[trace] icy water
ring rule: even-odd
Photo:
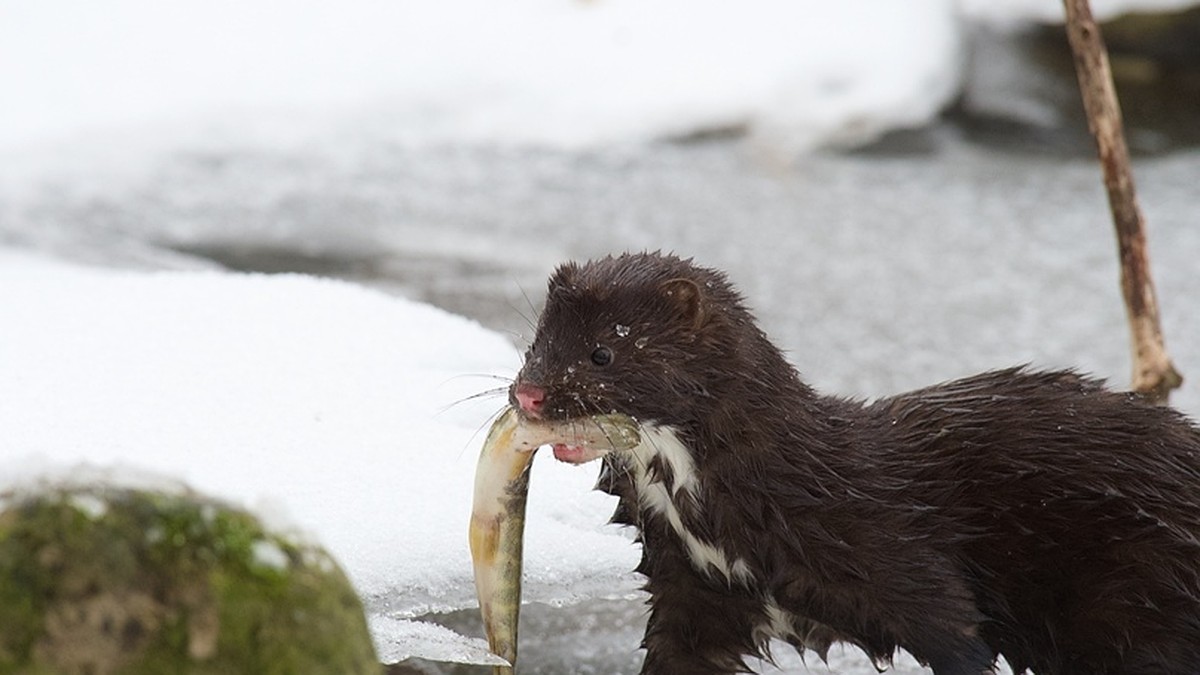
[[[1078,367],[1124,385],[1129,379],[1129,350],[1113,235],[1097,167],[1081,132],[980,115],[977,110],[950,116],[930,129],[898,133],[863,151],[782,158],[761,143],[719,136],[633,147],[578,151],[396,145],[348,128],[292,144],[214,143],[180,144],[162,153],[129,149],[133,158],[118,171],[96,172],[88,155],[38,159],[48,166],[0,184],[0,243],[24,245],[106,265],[159,268],[214,266],[260,272],[305,272],[349,279],[439,305],[511,334],[517,343],[528,337],[547,275],[558,262],[629,250],[665,249],[723,269],[742,288],[764,325],[811,384],[827,392],[871,398],[982,370],[1027,362],[1046,367]],[[1135,174],[1150,232],[1151,253],[1168,347],[1188,381],[1172,402],[1196,416],[1200,407],[1200,152],[1186,135],[1187,124],[1162,123],[1134,129]],[[523,616],[522,673],[635,673],[643,616],[642,599],[593,602],[568,608],[529,606]],[[832,656],[830,671],[810,656],[809,671],[789,649],[778,649],[782,672],[874,673],[871,663],[852,652]],[[425,618],[480,636],[473,610]],[[424,672],[468,673],[479,669],[417,662]],[[894,673],[925,672],[902,659]]]
[[[351,279],[431,302],[525,339],[548,273],[558,262],[629,250],[668,249],[725,270],[744,291],[766,328],[815,386],[840,393],[876,396],[981,369],[1026,361],[1053,366],[1073,365],[1125,382],[1128,350],[1113,236],[1096,164],[1086,156],[1023,152],[976,141],[961,125],[949,123],[852,154],[814,154],[783,164],[752,145],[734,140],[575,153],[454,147],[418,149],[350,141],[306,146],[289,151],[183,150],[156,158],[135,175],[90,182],[55,176],[4,202],[2,237],[112,264],[163,266],[218,265],[239,270],[309,272]],[[1200,152],[1188,150],[1140,158],[1135,166],[1169,345],[1183,365],[1193,356],[1198,282]],[[1200,400],[1189,387],[1175,399],[1193,410]]]

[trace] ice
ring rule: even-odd
[[[325,545],[348,572],[377,626],[389,626],[388,648],[424,653],[397,637],[387,620],[475,606],[466,534],[476,458],[489,418],[504,404],[503,397],[457,403],[495,383],[473,375],[511,376],[520,359],[508,340],[465,319],[346,283],[295,275],[271,276],[208,272],[112,272],[73,266],[0,250],[0,326],[4,326],[0,368],[0,487],[27,484],[43,476],[178,487],[173,481],[253,510],[261,503],[276,522],[284,512],[291,527]],[[604,524],[613,507],[609,496],[591,490],[596,467],[578,468],[538,457],[528,506],[526,555],[527,599],[558,603],[633,593],[637,550],[623,531]],[[400,633],[420,640],[429,632]]]
[[[386,663],[394,663],[414,657],[435,661],[490,665],[509,665],[506,661],[490,652],[485,640],[465,637],[447,628],[429,622],[397,619],[376,616],[371,618],[369,623],[379,657]]]

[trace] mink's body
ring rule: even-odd
[[[880,664],[901,646],[941,675],[981,675],[1002,654],[1018,673],[1027,668],[1040,675],[1200,673],[1200,432],[1178,413],[1104,388],[1101,382],[1069,372],[994,371],[866,404],[815,394],[762,333],[723,274],[671,256],[641,253],[562,267],[552,276],[545,312],[510,398],[530,416],[560,420],[616,410],[642,422],[645,440],[640,450],[605,455],[599,487],[620,497],[614,520],[639,528],[650,605],[643,673],[726,673],[744,671],[743,656],[761,654],[772,636],[822,653],[834,641],[855,643]]]

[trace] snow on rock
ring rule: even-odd
[[[379,664],[359,598],[338,566],[320,546],[271,529],[241,509],[169,483],[166,490],[128,489],[120,481],[87,481],[83,474],[0,489],[0,598],[0,653],[4,653],[4,672],[188,672],[199,658],[208,672],[267,672],[286,664],[289,671],[379,675]]]
[[[405,639],[430,635],[397,620],[476,605],[466,536],[475,462],[490,416],[503,405],[503,395],[453,404],[504,382],[490,376],[511,376],[519,364],[518,352],[506,340],[459,316],[341,282],[298,276],[270,276],[204,272],[112,272],[69,266],[0,249],[0,374],[0,486],[46,474],[95,476],[114,466],[120,475],[156,474],[176,479],[202,492],[266,514],[273,524],[285,519],[324,545],[340,562],[363,597],[380,643],[397,653],[429,654]],[[597,467],[573,467],[543,457],[535,461],[527,518],[526,598],[557,603],[598,596],[623,596],[634,592],[637,550],[623,531],[605,524],[614,505],[608,496],[591,490]]]
[[[580,146],[661,138],[732,126],[749,126],[783,149],[871,137],[887,129],[926,123],[957,91],[960,56],[955,0],[750,0],[736,4],[710,0],[449,0],[427,3],[356,0],[335,5],[307,0],[187,0],[165,3],[149,0],[115,0],[101,4],[56,0],[25,4],[0,22],[0,96],[3,100],[0,148],[86,136],[89,140],[123,131],[143,139],[153,123],[174,122],[172,137],[199,133],[213,125],[232,135],[273,136],[328,123],[331,115],[358,132],[408,140]]]

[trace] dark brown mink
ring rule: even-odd
[[[806,384],[762,331],[724,274],[669,255],[648,252],[561,266],[551,277],[546,305],[509,399],[531,417],[565,419],[614,411],[635,417],[643,426],[643,444],[633,451],[605,453],[598,487],[620,497],[613,521],[638,527],[649,608],[642,673],[746,673],[745,656],[765,656],[771,637],[823,655],[831,642],[852,642],[883,668],[902,647],[939,675],[989,674],[1000,655],[1015,669],[1044,675],[1200,673],[1200,431],[1181,414],[1105,388],[1103,382],[1069,371],[998,370],[867,403],[818,394]],[[563,448],[560,460],[587,460]]]

